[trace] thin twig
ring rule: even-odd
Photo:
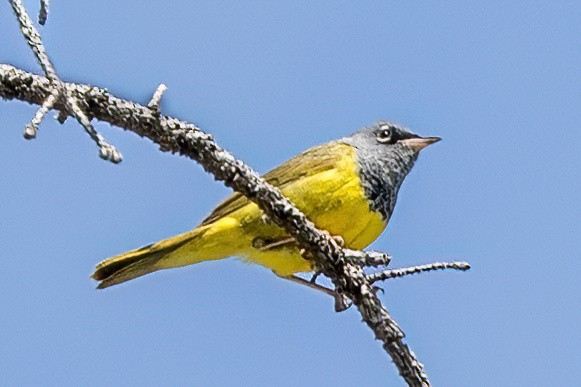
[[[151,99],[149,103],[148,102],[148,107],[155,110],[159,110],[159,105],[161,98],[163,94],[167,89],[166,85],[162,83],[162,84],[158,85],[158,86]]]
[[[299,247],[311,251],[318,268],[332,281],[338,291],[342,291],[354,302],[362,316],[362,320],[373,330],[376,339],[380,340],[406,382],[412,386],[429,386],[429,381],[422,365],[404,341],[405,335],[381,303],[361,267],[345,261],[345,252],[332,238],[320,231],[276,188],[266,183],[259,175],[214,142],[211,136],[201,131],[192,124],[164,115],[157,115],[147,107],[115,97],[105,90],[94,87],[69,83],[64,85],[70,95],[77,99],[83,108],[98,120],[132,131],[159,144],[162,151],[182,154],[198,162],[218,179],[258,204],[271,220],[283,228],[297,240]],[[7,99],[17,99],[40,105],[53,88],[47,78],[29,73],[7,65],[0,65],[0,97]],[[58,100],[55,109],[69,113],[63,103]]]
[[[49,10],[49,0],[40,0],[40,5],[39,18],[38,20],[39,24],[44,25],[46,22],[48,16]]]
[[[45,100],[42,105],[37,111],[37,112],[29,124],[25,128],[24,134],[24,138],[28,139],[32,139],[36,138],[37,133],[42,120],[46,115],[52,108],[56,102],[58,98],[58,91],[55,89]]]
[[[71,113],[83,127],[100,149],[100,157],[114,163],[118,163],[122,161],[122,154],[102,136],[97,132],[91,124],[89,119],[84,112],[78,105],[78,101],[69,94],[57,74],[47,54],[38,31],[34,26],[32,22],[20,0],[9,0],[20,24],[22,33],[37,59],[47,77],[58,92],[60,98],[64,100],[67,112]]]
[[[453,261],[455,262],[438,262],[410,267],[404,268],[387,269],[383,271],[370,274],[367,277],[370,283],[374,283],[378,281],[401,277],[408,275],[438,270],[453,269],[453,270],[466,271],[470,269],[470,264],[463,261],[459,262]]]

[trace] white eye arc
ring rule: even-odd
[[[393,134],[392,130],[388,128],[384,129],[383,129],[378,133],[377,137],[377,141],[381,143],[388,143],[392,142]]]

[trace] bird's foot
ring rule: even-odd
[[[334,240],[341,248],[345,247],[345,242],[343,238],[339,235],[331,235],[328,231],[324,230],[321,231],[330,238]],[[312,259],[312,255],[307,249],[301,248],[299,251],[300,255],[304,257],[306,259]]]
[[[332,235],[329,231],[323,230],[321,231],[330,238],[334,240],[340,247],[345,247],[345,242],[343,238],[339,235]]]

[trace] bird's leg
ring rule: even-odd
[[[326,287],[294,275],[292,275],[287,277],[278,275],[279,277],[290,281],[304,285],[308,287],[316,290],[321,291],[333,297],[335,301],[335,312],[341,312],[348,309],[352,304],[351,300],[335,291]]]
[[[254,239],[252,243],[254,247],[261,251],[266,251],[283,248],[287,247],[296,246],[296,240],[293,238],[288,236],[269,240],[262,238],[258,237]],[[339,246],[344,247],[345,245],[344,239],[338,235],[332,235],[327,231],[322,230],[326,235],[334,240]],[[305,259],[311,259],[307,257],[308,251],[305,249],[300,249],[299,252],[301,256],[305,257]]]
[[[257,248],[261,251],[266,251],[271,250],[277,248],[279,248],[296,244],[296,240],[294,238],[288,237],[289,238],[284,238],[276,240],[270,241],[266,244]]]
[[[336,312],[340,312],[349,308],[352,304],[351,300],[336,291],[316,283],[316,279],[322,273],[318,270],[309,281],[295,275],[287,276],[281,276],[275,273],[278,277],[301,284],[316,290],[321,291],[333,297],[335,301],[335,308]],[[270,240],[266,241],[260,238],[256,238],[252,245],[260,251],[267,251],[292,246],[296,246],[296,240],[291,237],[284,237],[276,240]],[[323,231],[326,235],[335,240],[336,243],[342,247],[345,245],[344,239],[340,236],[336,235],[332,235],[327,231]],[[313,260],[309,255],[310,253],[304,249],[300,249],[299,252],[302,257],[308,260]]]

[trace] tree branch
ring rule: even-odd
[[[80,84],[64,83],[67,94],[76,99],[81,109],[96,119],[136,133],[157,143],[162,151],[181,154],[198,162],[218,180],[222,181],[229,187],[243,194],[259,205],[269,218],[296,239],[299,245],[312,253],[318,269],[332,281],[336,288],[350,298],[357,307],[364,321],[372,330],[394,362],[401,376],[412,386],[429,386],[429,381],[421,363],[403,340],[405,335],[380,302],[361,267],[352,263],[350,259],[345,259],[345,251],[325,233],[320,231],[276,188],[267,183],[253,170],[214,142],[211,135],[204,133],[192,124],[159,113],[151,108],[113,96],[106,89]],[[0,64],[0,97],[9,100],[16,99],[40,106],[55,89],[47,78],[24,71],[5,64]],[[71,115],[61,99],[54,104],[54,108],[64,114]]]
[[[438,262],[422,265],[413,266],[413,267],[389,269],[382,271],[370,274],[367,277],[370,283],[374,283],[378,281],[383,281],[389,279],[402,277],[408,275],[438,270],[443,270],[450,269],[462,271],[466,271],[470,269],[469,263],[461,261],[463,262]]]

